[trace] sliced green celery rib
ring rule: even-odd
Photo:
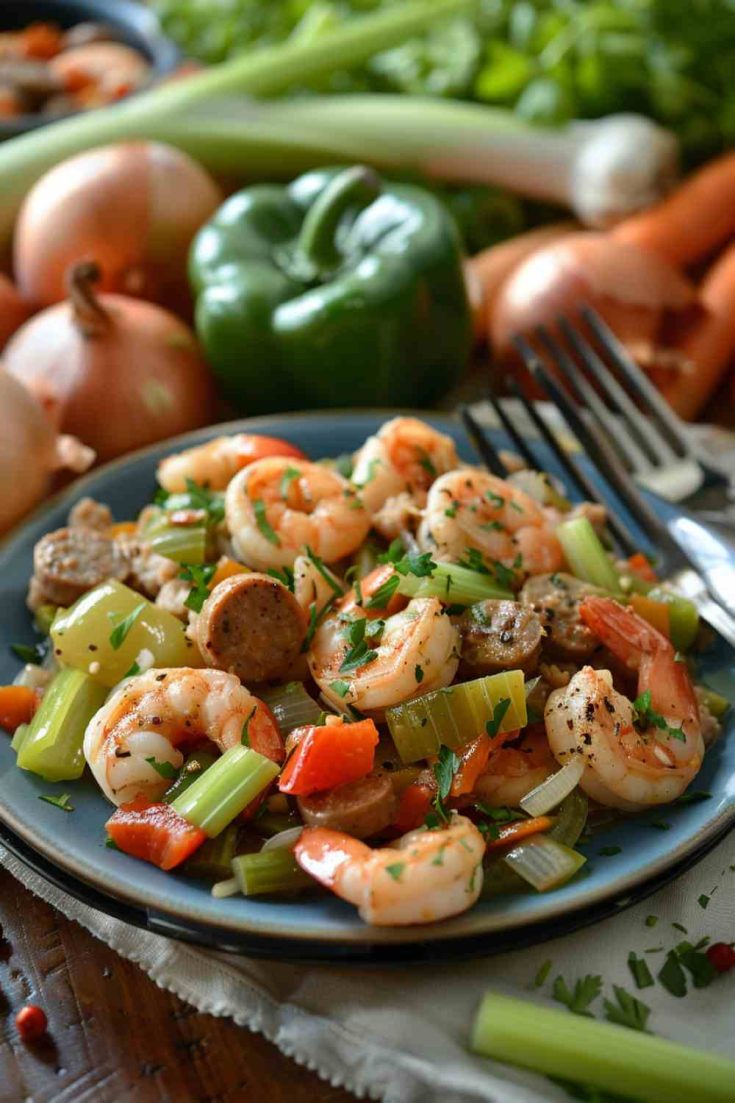
[[[59,672],[50,684],[18,750],[17,765],[50,781],[74,780],[80,777],[84,769],[83,740],[87,725],[104,702],[107,694],[106,688],[89,676],[77,670],[66,669]]]
[[[189,876],[203,878],[213,881],[217,881],[231,877],[231,864],[236,854],[238,828],[234,825],[230,825],[216,838],[208,839],[181,868],[181,872]]]
[[[402,762],[409,763],[438,753],[441,744],[456,750],[461,748],[486,730],[486,724],[493,719],[495,708],[505,699],[511,701],[497,730],[505,732],[525,727],[527,716],[523,671],[515,670],[480,678],[428,694],[388,710],[385,717]]]
[[[246,896],[298,891],[315,885],[313,879],[300,868],[290,848],[279,847],[252,854],[240,855],[233,860],[231,868],[241,892]]]
[[[166,792],[163,798],[164,802],[171,803],[191,786],[216,760],[216,756],[206,751],[196,751],[189,755],[180,771],[178,776]]]
[[[240,744],[229,749],[190,786],[172,802],[172,807],[187,820],[204,831],[211,837],[215,837],[267,787],[280,771],[277,764],[250,748]]]
[[[493,577],[457,564],[439,563],[429,577],[417,577],[411,574],[401,576],[398,586],[398,592],[410,597],[435,597],[447,604],[454,605],[470,605],[490,599],[503,599],[512,600],[514,596],[510,590],[501,586]]]
[[[273,713],[282,734],[286,735],[298,727],[316,723],[322,711],[319,705],[307,692],[301,682],[292,682],[285,685],[266,690],[260,694],[261,698],[269,707]]]
[[[619,578],[609,557],[588,518],[580,517],[561,523],[556,530],[557,535],[572,573],[581,580],[601,587],[616,595],[621,593]]]

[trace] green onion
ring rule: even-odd
[[[216,760],[215,756],[205,751],[196,751],[187,757],[176,779],[169,788],[162,799],[167,803],[171,803],[191,786]]]
[[[622,593],[619,580],[610,558],[590,522],[585,516],[564,522],[557,527],[556,532],[572,573],[581,580],[601,587],[616,595]]]
[[[417,577],[409,573],[401,577],[396,590],[405,596],[422,598],[435,597],[447,604],[470,605],[491,599],[513,599],[513,593],[502,586],[491,576],[457,564],[439,563],[434,569],[429,577]]]
[[[182,817],[214,838],[269,785],[279,772],[277,764],[253,750],[240,744],[230,748],[190,786],[172,802],[172,806]]]
[[[86,149],[131,138],[159,140],[175,144],[214,169],[232,173],[239,164],[251,180],[255,175],[292,175],[315,164],[345,160],[345,143],[334,142],[320,132],[315,136],[308,129],[303,133],[267,121],[239,128],[239,136],[218,125],[217,114],[222,115],[222,107],[195,132],[191,124],[195,105],[210,103],[218,95],[272,96],[323,75],[345,70],[424,31],[439,18],[472,9],[475,0],[414,0],[364,16],[309,42],[298,38],[280,45],[255,50],[184,80],[168,82],[103,110],[83,113],[4,143],[0,182],[0,245],[10,237],[18,208],[36,179],[58,162]],[[360,142],[353,142],[346,160],[361,160]]]
[[[260,697],[272,711],[281,732],[285,736],[298,727],[317,723],[321,713],[320,705],[307,693],[302,682],[291,682],[285,685],[262,691]]]
[[[561,803],[578,784],[584,772],[585,764],[582,758],[578,756],[546,779],[527,794],[520,802],[520,806],[529,816],[538,816],[546,813]]]
[[[231,876],[231,864],[236,854],[238,834],[238,828],[234,825],[230,825],[218,837],[208,839],[186,862],[181,868],[181,872],[192,877],[202,878],[211,881],[216,881]]]
[[[550,1076],[568,1079],[649,1103],[730,1103],[735,1097],[735,1063],[714,1053],[695,1050],[661,1038],[608,1023],[494,993],[486,993],[473,1024],[470,1046],[474,1052],[493,1059],[527,1068]]]
[[[299,891],[315,885],[313,879],[300,868],[290,848],[280,847],[255,853],[238,856],[232,862],[232,872],[243,895],[247,896]]]
[[[43,696],[42,702],[22,740],[17,757],[17,765],[50,781],[75,780],[82,775],[84,768],[83,740],[87,725],[104,702],[107,695],[106,688],[89,676],[77,670],[64,669],[56,675]]]
[[[486,730],[486,725],[495,718],[496,709],[506,700],[510,702],[498,726],[498,731],[506,732],[524,727],[527,721],[523,671],[515,670],[480,678],[430,693],[386,711],[386,719],[397,750],[403,762],[408,763],[437,754],[441,745],[457,750]]]
[[[543,834],[539,834],[519,843],[502,857],[510,868],[540,892],[546,891],[559,887],[572,877],[586,861],[585,857],[569,847]]]

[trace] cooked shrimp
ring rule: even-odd
[[[616,657],[638,672],[638,694],[650,693],[650,709],[638,721],[633,703],[613,687],[611,672],[585,666],[573,676],[568,685],[550,694],[545,709],[545,723],[551,749],[559,762],[568,762],[573,754],[582,754],[587,765],[579,785],[594,799],[605,805],[631,811],[670,802],[682,794],[700,769],[705,751],[697,700],[686,665],[677,661],[672,643],[633,612],[609,598],[590,596],[581,605],[581,617]]]
[[[438,476],[457,467],[459,462],[454,443],[451,438],[418,419],[410,417],[397,417],[385,423],[375,435],[368,438],[356,455],[352,477],[369,511],[375,513],[391,498],[406,492],[422,507],[424,503],[426,492]]]
[[[390,604],[384,612],[359,607],[353,590],[334,606],[323,619],[314,636],[307,656],[312,676],[321,689],[324,698],[339,709],[348,705],[379,719],[385,709],[450,684],[456,672],[459,661],[459,633],[437,598],[415,598],[401,611],[393,613]],[[365,660],[355,667],[352,657],[357,646],[364,652]],[[363,601],[374,589],[366,579],[367,589],[363,589]],[[360,634],[362,622],[365,626],[364,634]]]
[[[226,521],[236,553],[249,565],[259,570],[293,566],[297,556],[306,548],[328,563],[333,563],[355,551],[365,539],[370,527],[370,516],[357,492],[341,475],[323,466],[301,460],[278,457],[268,457],[251,464],[239,473],[228,485],[225,498]]]
[[[473,791],[475,796],[493,807],[517,807],[522,799],[534,788],[558,769],[544,729],[532,728],[525,732],[513,746],[503,746],[491,753],[485,772],[478,778]]]
[[[223,752],[240,742],[246,724],[251,747],[277,760],[282,743],[274,719],[265,705],[242,686],[238,678],[222,671],[185,668],[150,669],[123,682],[90,721],[84,737],[84,755],[97,782],[110,801],[118,806],[141,796],[156,802],[171,782],[155,766],[168,765],[178,769],[184,762],[182,747],[207,737]]]
[[[439,559],[460,561],[470,552],[479,552],[488,566],[497,563],[526,575],[556,571],[563,565],[563,554],[552,525],[537,502],[522,490],[486,472],[471,468],[466,468],[447,473],[436,480],[429,491],[426,508],[418,533],[418,543]]]
[[[224,490],[235,474],[250,463],[269,455],[276,455],[303,458],[303,453],[293,445],[275,438],[243,433],[220,437],[165,458],[158,464],[157,477],[159,483],[167,492],[174,493],[186,491],[188,479],[215,490]]]
[[[449,826],[436,830],[417,829],[403,836],[394,846],[375,849],[345,833],[321,828],[305,828],[294,847],[295,858],[303,869],[341,898],[357,906],[360,918],[374,926],[400,926],[435,922],[468,910],[478,899],[482,886],[485,843],[479,831],[467,818],[454,814]]]
[[[308,616],[313,605],[316,613],[326,608],[329,603],[344,594],[345,588],[335,574],[322,564],[317,564],[311,555],[298,555],[293,565],[294,581],[294,596],[301,607]]]

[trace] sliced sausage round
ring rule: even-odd
[[[490,674],[502,670],[521,669],[527,674],[533,673],[537,665],[544,633],[541,621],[532,609],[510,600],[486,600],[468,608],[458,621],[462,639],[462,661],[474,674]]]
[[[317,826],[343,832],[360,839],[368,838],[386,829],[394,821],[399,804],[388,774],[376,774],[337,787],[327,792],[298,798],[298,808],[305,823],[309,826]]]
[[[581,602],[587,594],[598,592],[597,588],[563,572],[533,576],[526,581],[519,595],[523,604],[533,609],[541,620],[547,634],[543,650],[549,656],[565,660],[585,660],[598,648],[599,641],[580,618],[579,610]]]
[[[196,624],[196,641],[207,665],[236,674],[245,684],[288,680],[299,657],[306,630],[306,617],[291,591],[279,581],[267,575],[253,572],[230,577],[217,585],[205,602]]]
[[[82,595],[108,579],[124,580],[129,574],[130,566],[127,556],[114,539],[102,533],[89,529],[71,527],[60,529],[46,535],[36,544],[34,551],[34,572],[29,592],[29,603],[34,607],[43,603],[65,606],[70,605]]]

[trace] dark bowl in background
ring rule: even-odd
[[[117,40],[139,50],[151,65],[153,81],[175,69],[181,58],[179,49],[163,32],[155,14],[136,0],[0,0],[0,32],[20,30],[34,21],[52,22],[65,29],[87,21],[105,23],[115,30]],[[40,126],[53,124],[60,116],[52,118],[31,114],[8,120],[0,120],[0,140],[21,134]]]

